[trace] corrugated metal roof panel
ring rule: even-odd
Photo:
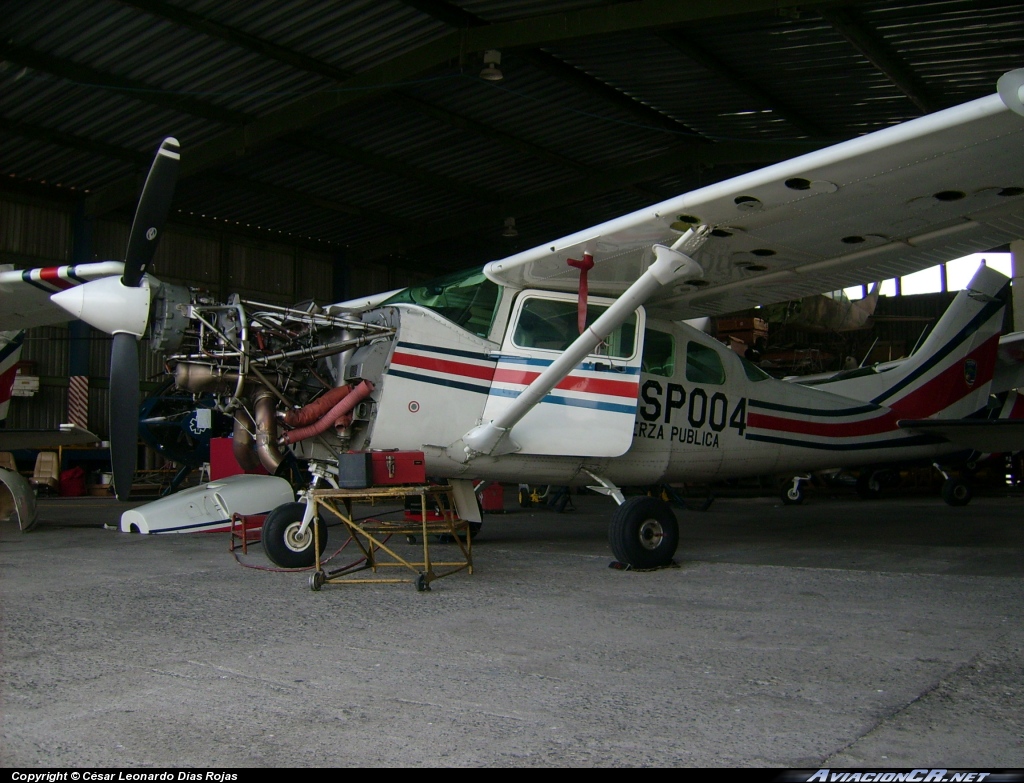
[[[571,213],[592,224],[627,203],[680,192],[692,182],[706,184],[743,167],[688,168],[683,155],[671,170],[633,188],[627,167],[679,148],[694,133],[709,139],[732,141],[847,137],[916,116],[921,111],[882,67],[850,40],[834,9],[787,9],[777,14],[736,14],[682,25],[676,30],[646,29],[502,51],[503,81],[495,84],[479,79],[480,52],[471,52],[460,62],[436,64],[381,93],[374,90],[278,139],[282,130],[257,119],[324,92],[344,88],[345,75],[377,68],[455,30],[459,8],[487,24],[603,7],[597,0],[466,0],[437,10],[393,0],[259,0],[241,5],[208,0],[169,0],[163,16],[124,0],[68,0],[60,4],[6,4],[8,62],[0,70],[0,169],[13,182],[36,181],[95,191],[110,182],[131,182],[164,135],[178,136],[186,163],[194,152],[210,156],[204,171],[181,182],[175,207],[207,217],[211,227],[257,225],[274,235],[327,240],[354,247],[383,242],[396,228],[425,222],[446,230],[421,233],[443,248],[445,241],[461,253],[491,252],[489,233],[503,212],[518,211],[517,220],[557,211],[549,230],[577,227]],[[842,9],[937,96],[948,103],[991,91],[996,75],[1024,61],[1024,13],[1018,3],[935,0],[925,4],[872,1]],[[209,144],[244,119],[256,119],[245,139],[211,150]],[[344,153],[312,152],[323,141],[345,145]],[[414,252],[424,259],[438,251],[433,245]],[[178,12],[195,16],[195,25],[175,18]]]

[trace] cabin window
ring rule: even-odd
[[[577,301],[570,301],[529,297],[523,303],[513,336],[513,343],[519,347],[563,351],[579,337]],[[626,321],[609,335],[592,353],[613,358],[629,358],[634,354],[636,338],[636,314],[632,313]],[[605,306],[592,304],[588,306],[586,324],[590,325],[607,310]]]
[[[484,275],[481,269],[475,269],[468,272],[461,272],[436,279],[421,285],[405,289],[386,300],[383,304],[409,303],[429,308],[459,326],[481,337],[487,337],[493,320],[500,293],[500,287]]]
[[[675,342],[673,335],[653,329],[646,329],[645,335],[641,368],[643,372],[667,377],[671,377],[674,373]]]
[[[687,343],[686,376],[687,381],[698,383],[720,385],[725,382],[725,375],[724,366],[720,356],[716,350],[697,342],[691,341]]]

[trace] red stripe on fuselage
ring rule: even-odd
[[[494,373],[494,366],[484,366],[403,353],[396,352],[392,356],[392,364],[396,364],[444,373],[490,381]]]
[[[898,418],[891,410],[873,418],[849,422],[830,422],[793,420],[758,413],[751,411],[747,418],[747,426],[790,433],[836,438],[849,438],[881,434],[896,431]]]
[[[628,398],[635,401],[638,393],[639,381],[633,382],[610,380],[578,376],[568,376],[558,383],[555,388],[567,391],[583,392]],[[538,372],[500,368],[494,372],[494,382],[522,385],[528,385],[539,376]]]
[[[991,381],[993,377],[1000,334],[995,334],[963,359],[959,360],[917,389],[903,397],[886,404],[902,418],[922,419],[929,417],[954,404],[979,387]],[[965,363],[966,359],[973,359],[977,365],[974,383],[968,385],[965,372]]]

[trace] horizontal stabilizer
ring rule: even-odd
[[[1002,335],[999,341],[997,360],[991,392],[997,394],[1024,386],[1024,332],[1019,331]]]
[[[902,429],[940,436],[959,447],[985,453],[1005,453],[1016,452],[1024,449],[1024,420],[1014,419],[987,420],[979,419],[965,419],[949,421],[927,419],[925,420],[900,420],[897,425]]]
[[[0,429],[0,451],[9,451],[19,449],[47,449],[62,446],[76,445],[99,442],[100,438],[92,432],[73,424],[62,424],[59,429]]]

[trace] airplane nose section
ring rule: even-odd
[[[149,279],[144,276],[139,287],[129,287],[122,284],[120,278],[108,277],[99,279],[52,294],[50,299],[73,316],[108,334],[125,333],[140,337],[145,333],[150,309],[151,291]]]

